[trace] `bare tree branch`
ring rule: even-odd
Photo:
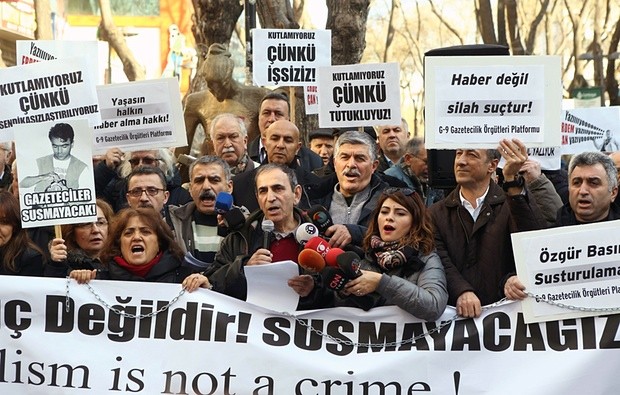
[[[435,5],[432,0],[428,0],[431,7],[431,9],[434,15],[439,19],[440,23],[446,27],[459,41],[461,45],[465,44],[463,39],[459,33],[451,24],[447,22],[443,16],[437,9]]]

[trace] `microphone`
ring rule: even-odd
[[[345,285],[349,280],[349,278],[347,278],[342,270],[336,267],[332,267],[326,266],[321,273],[322,282],[325,287],[334,291],[339,291],[343,289]]]
[[[261,224],[261,228],[264,234],[263,235],[263,248],[265,249],[269,249],[270,245],[270,234],[275,228],[274,222],[270,220],[263,220]]]
[[[303,223],[299,225],[295,233],[295,238],[298,243],[305,246],[305,245],[311,238],[319,235],[318,228],[314,224],[310,223]]]
[[[313,250],[308,249],[304,249],[299,253],[298,258],[298,264],[303,268],[308,271],[316,273],[320,272],[324,269],[325,265],[325,261],[320,254]]]
[[[319,233],[324,236],[326,231],[330,226],[334,225],[333,221],[329,212],[326,208],[320,205],[313,205],[307,212],[307,214],[310,218],[314,225],[316,225],[319,230]]]
[[[362,275],[360,268],[360,261],[358,255],[353,252],[345,252],[337,256],[336,260],[338,268],[340,268],[348,279],[356,278]]]
[[[233,197],[229,192],[222,191],[217,194],[215,204],[215,209],[216,213],[222,215],[227,227],[232,230],[238,229],[242,225],[246,222],[246,216],[243,212],[239,207],[233,205]]]
[[[328,242],[320,237],[316,236],[311,238],[306,242],[305,247],[307,249],[313,250],[320,254],[324,260],[328,252],[331,248]]]
[[[215,202],[215,211],[219,214],[224,214],[230,211],[233,207],[233,197],[229,192],[222,191],[217,194]]]
[[[338,256],[339,256],[344,253],[345,253],[345,251],[341,249],[336,247],[332,247],[327,252],[325,258],[326,265],[334,267],[338,267],[337,260]]]

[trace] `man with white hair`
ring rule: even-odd
[[[227,162],[233,175],[250,171],[260,164],[251,160],[247,152],[247,129],[242,119],[231,113],[222,113],[214,118],[211,123],[210,132],[210,136],[213,143],[215,155]]]

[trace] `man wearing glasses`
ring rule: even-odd
[[[440,200],[445,196],[442,190],[436,190],[429,187],[429,177],[428,158],[426,149],[424,145],[424,140],[419,138],[412,138],[406,143],[405,153],[399,162],[385,171],[385,175],[394,177],[406,183],[408,187],[417,191],[423,199],[427,207]]]
[[[169,206],[170,221],[177,242],[186,254],[185,262],[197,271],[207,271],[214,261],[217,252],[224,236],[228,233],[228,229],[218,225],[218,217],[215,210],[216,198],[219,192],[232,192],[233,185],[231,172],[227,162],[216,156],[206,155],[199,158],[191,164],[189,169],[191,202],[179,207],[175,206]]]
[[[164,173],[157,167],[147,166],[139,166],[134,168],[127,178],[127,186],[128,190],[126,195],[129,206],[133,208],[148,207],[154,208],[158,212],[162,213],[165,205],[169,197],[169,193],[166,189],[166,185]]]
[[[97,195],[107,201],[116,212],[128,205],[127,198],[127,176],[138,166],[148,166],[160,168],[165,177],[165,188],[170,195],[164,205],[182,205],[192,200],[186,189],[181,186],[181,178],[175,165],[172,154],[169,149],[144,150],[125,153],[118,148],[112,148],[106,152],[105,159],[96,165],[94,170],[95,178],[95,188]]]

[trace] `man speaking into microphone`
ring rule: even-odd
[[[266,164],[257,169],[255,180],[255,193],[260,209],[252,213],[241,228],[229,234],[224,240],[215,258],[215,263],[222,266],[208,277],[214,290],[245,301],[247,294],[247,285],[244,266],[260,265],[287,260],[298,262],[298,256],[302,247],[295,238],[295,234],[300,224],[310,222],[303,212],[295,207],[302,195],[302,187],[298,184],[294,170],[278,164]],[[301,297],[298,309],[328,307],[331,302],[330,295],[319,287],[314,286],[314,280],[310,275],[304,274],[289,279],[289,284]]]

